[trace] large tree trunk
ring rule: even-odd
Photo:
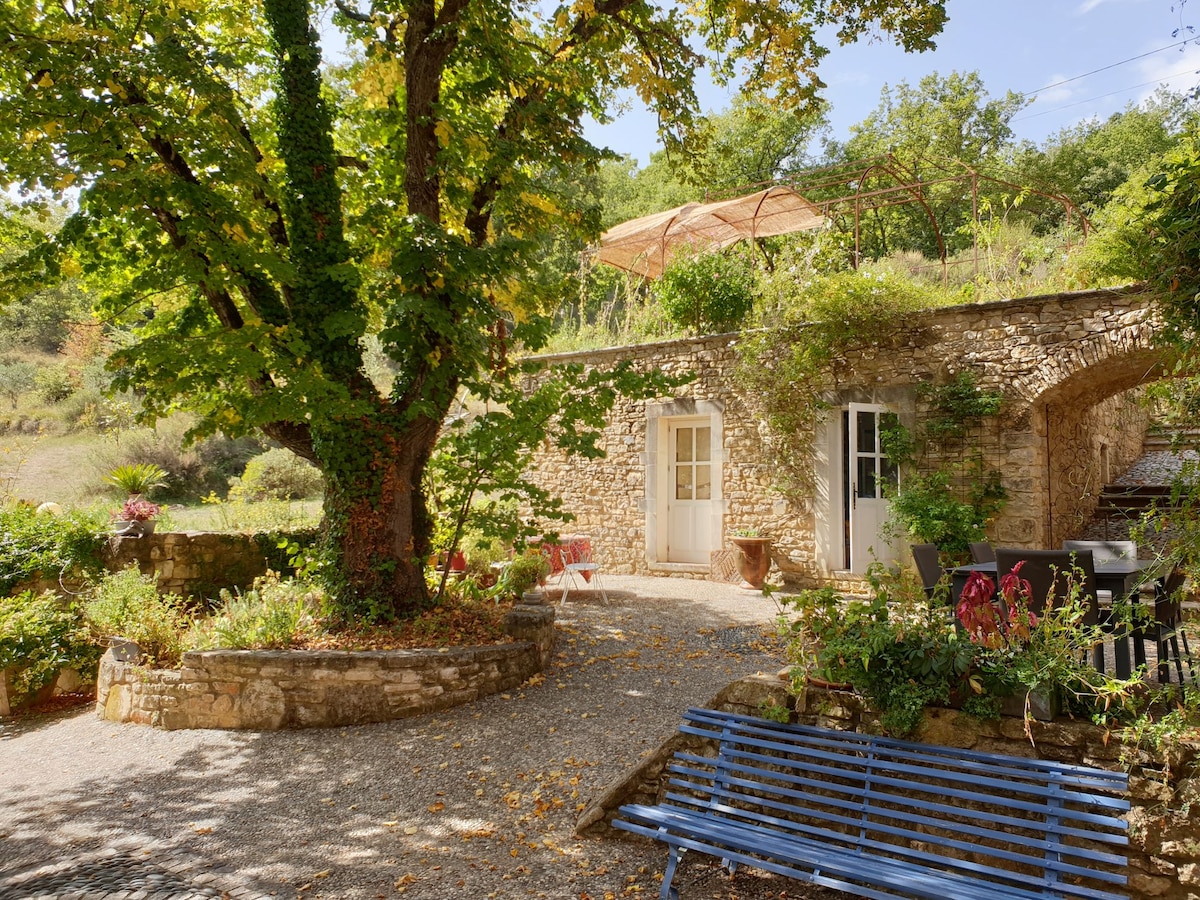
[[[431,524],[420,487],[422,477],[437,437],[437,423],[424,419],[402,424],[382,400],[377,416],[323,426],[313,442],[326,477],[325,531],[329,577],[339,607],[357,616],[410,616],[429,606],[424,570],[430,550]]]

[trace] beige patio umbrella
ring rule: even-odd
[[[816,207],[789,187],[775,186],[752,194],[728,200],[703,204],[693,203],[619,224],[602,235],[597,257],[600,261],[651,279],[659,277],[675,252],[686,247],[697,251],[723,248],[740,240],[779,235],[818,228],[825,220]]]

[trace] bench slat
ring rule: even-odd
[[[925,794],[934,793],[939,796],[948,796],[965,801],[998,805],[1010,810],[1043,815],[1050,813],[1101,828],[1125,829],[1125,823],[1119,818],[1072,808],[1060,809],[1048,805],[1023,801],[1002,794],[989,794],[944,788],[926,783],[881,777],[872,778],[870,790],[865,785],[865,776],[853,771],[834,766],[812,765],[805,768],[806,775],[761,770],[748,766],[731,766],[727,753],[722,758],[726,766],[752,773],[761,773],[772,781],[836,792],[850,799],[848,808],[859,808],[859,801],[868,796],[881,796],[885,793],[872,789],[877,785],[901,789],[913,789]],[[788,796],[798,800],[811,799],[812,795],[805,791],[780,788]],[[713,763],[711,758],[688,755],[680,758],[699,763]],[[853,782],[848,784],[817,779],[816,774]],[[771,757],[754,757],[761,762],[787,764]],[[962,814],[982,817],[981,813],[965,808]]]
[[[1046,861],[1045,854],[1052,853],[1093,863],[1123,867],[1127,857],[1044,838],[1039,838],[959,823],[954,824],[954,833],[969,835],[986,840],[1006,842],[1040,854],[1035,856],[998,849],[986,844],[969,843],[934,831],[904,828],[873,821],[870,831],[918,840],[923,843],[949,847],[1001,859],[1081,874],[1093,874],[1090,870],[1067,862],[1055,863]],[[752,803],[764,809],[782,813],[804,812],[788,804],[768,798],[753,796],[719,787],[710,793],[730,803]],[[735,807],[736,815],[808,832],[812,826],[801,826],[797,822],[751,811],[743,807]],[[933,828],[947,828],[946,820],[909,814],[895,815],[888,810],[877,812],[879,816]],[[858,829],[862,823],[859,817],[822,814],[820,820]],[[666,799],[674,803],[701,806],[695,797],[667,792]],[[1093,877],[1117,883],[1125,883],[1125,877],[1097,870]],[[1030,822],[1017,820],[1016,826],[1028,829]],[[838,833],[814,828],[814,832],[830,835]],[[732,811],[723,805],[719,810],[728,815]],[[1087,832],[1078,832],[1079,837],[1091,837]],[[953,813],[954,808],[942,807]]]
[[[876,822],[868,830],[870,834],[898,837],[928,845],[953,849],[974,855],[1066,874],[1081,875],[1116,884],[1126,884],[1126,876],[1073,863],[1069,859],[1077,859],[1095,864],[1125,865],[1125,857],[1097,853],[1069,845],[1047,842],[1030,842],[994,832],[988,836],[992,841],[1009,837],[1009,843],[1041,853],[1036,855],[956,839],[948,835],[893,827]],[[747,800],[745,795],[723,791],[719,793],[729,804],[698,806],[693,798],[668,793],[667,800],[678,805],[694,805],[698,812],[708,811],[713,815],[736,821],[744,820],[835,842],[856,844],[899,855],[934,860],[941,856],[909,849],[907,845],[863,836],[853,830],[839,831],[780,817],[730,804]],[[821,816],[820,821],[856,829],[862,822],[848,817]],[[788,813],[787,805],[753,798],[760,808]],[[947,864],[957,868],[974,869],[976,865],[956,858]],[[1046,859],[1047,852],[1070,858],[1062,860]],[[946,822],[928,821],[944,829]]]
[[[1048,760],[992,754],[967,749],[945,748],[892,738],[848,732],[837,732],[812,726],[798,725],[779,725],[760,718],[691,707],[684,716],[685,720],[708,723],[717,727],[718,732],[730,723],[737,723],[744,727],[767,734],[774,733],[804,735],[827,743],[832,746],[842,742],[885,747],[919,753],[924,755],[945,757],[948,765],[962,764],[967,761],[1004,765],[1031,771],[1043,771],[1081,775],[1114,784],[1125,791],[1129,778],[1126,773]]]
[[[1038,784],[1060,784],[1096,790],[1112,789],[1124,792],[1127,787],[1127,776],[1123,773],[1044,761],[963,751],[963,757],[951,755],[938,748],[867,735],[859,735],[857,740],[831,740],[819,734],[808,733],[800,726],[788,726],[786,731],[776,732],[746,724],[734,729],[727,722],[725,727],[709,731],[705,736],[715,740],[743,740],[750,745],[754,745],[753,737],[761,737],[771,746],[829,748],[840,758],[845,756],[848,748],[857,744],[863,752],[881,760],[891,758],[908,760],[923,765],[934,765],[945,768],[946,772],[959,771],[964,780],[975,781],[983,770],[1001,777],[994,783],[1007,790],[1010,779],[1018,779],[1020,790],[1035,791]],[[980,764],[988,767],[981,770]]]

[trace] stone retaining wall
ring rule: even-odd
[[[159,592],[214,600],[222,589],[246,588],[267,571],[268,565],[264,550],[255,535],[231,533],[197,532],[156,533],[139,537],[112,536],[105,553],[106,567],[115,572],[135,565],[143,574],[156,577]]]
[[[508,644],[440,650],[350,652],[340,651],[197,651],[185,653],[180,670],[153,670],[119,660],[110,649],[101,660],[97,689],[97,714],[111,721],[147,724],[167,729],[206,728],[270,730],[305,727],[331,727],[387,721],[448,708],[516,687],[550,664],[554,639],[554,610],[548,605],[519,605],[505,618],[505,630],[515,641]]]
[[[1124,745],[1104,729],[1079,721],[1030,722],[1028,735],[1024,719],[1006,717],[995,723],[978,721],[955,710],[930,709],[916,740],[930,744],[1130,771],[1130,787],[1128,892],[1131,898],[1159,898],[1163,900],[1197,900],[1200,894],[1200,774],[1195,773],[1200,747],[1191,743],[1158,758]],[[764,701],[791,707],[793,722],[842,730],[882,733],[876,716],[856,694],[809,687],[793,698],[780,677],[758,675],[735,681],[705,705],[710,708],[758,716]],[[591,802],[578,819],[576,833],[628,837],[628,833],[612,829],[610,823],[620,804],[662,802],[666,787],[666,766],[678,750],[714,755],[712,743],[677,733]]]

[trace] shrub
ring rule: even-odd
[[[222,437],[205,438],[184,449],[187,431],[193,420],[186,416],[174,416],[158,423],[156,428],[130,428],[119,431],[112,439],[102,442],[93,449],[90,462],[95,471],[96,482],[122,464],[152,463],[170,474],[170,483],[155,496],[170,501],[201,499],[216,491],[223,495],[228,489],[229,479],[243,469],[247,460],[262,449],[261,442],[250,438],[229,439]]]
[[[550,574],[550,560],[539,551],[532,551],[516,557],[505,567],[497,586],[501,593],[518,597],[523,593],[533,589]]]
[[[119,636],[137,643],[147,658],[147,664],[170,666],[178,663],[182,649],[182,636],[189,624],[182,598],[174,594],[159,595],[153,576],[143,576],[134,566],[119,572],[108,575],[97,584],[84,606],[84,614],[99,637]]]
[[[43,402],[52,404],[60,402],[68,398],[75,390],[75,386],[72,382],[69,372],[62,366],[46,366],[38,369],[34,379],[34,386],[38,395]]]
[[[102,569],[101,551],[104,527],[96,517],[74,511],[64,516],[39,515],[28,505],[14,504],[0,509],[0,591],[6,594],[19,584],[38,576],[83,578]]]
[[[49,591],[39,595],[28,591],[0,600],[0,670],[7,668],[18,669],[12,682],[16,706],[53,681],[60,668],[72,668],[84,673],[94,673],[100,653],[77,609]]]
[[[285,649],[304,643],[319,631],[316,616],[325,595],[320,588],[306,582],[293,580],[281,581],[277,573],[270,574],[255,580],[253,587],[243,594],[235,595],[226,590],[221,591],[221,606],[212,617],[196,624],[185,640],[189,646],[198,649],[228,648],[235,649]]]
[[[269,499],[282,500],[301,499],[319,494],[324,486],[321,472],[313,465],[285,448],[275,448],[252,458],[247,464],[241,478],[236,481],[230,492],[235,499],[260,500]]]
[[[290,533],[301,530],[312,530],[319,522],[321,514],[318,503],[305,501],[263,500],[253,502],[239,498],[223,501],[214,494],[204,499],[205,504],[216,507],[219,530],[228,532],[257,533]]]
[[[755,280],[752,270],[741,258],[721,253],[711,253],[690,257],[681,254],[671,262],[653,288],[653,295],[667,318],[677,324],[690,327],[699,332],[716,332],[734,330],[740,327],[752,308],[755,294]]]

